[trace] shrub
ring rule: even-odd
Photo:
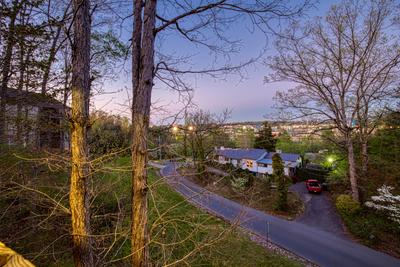
[[[336,200],[336,206],[339,212],[344,215],[352,215],[359,211],[360,210],[360,206],[358,202],[354,201],[350,195],[342,194],[343,195],[339,195]]]
[[[245,190],[249,181],[247,176],[243,176],[239,177],[232,176],[231,179],[231,185],[233,190],[238,192]]]
[[[287,180],[288,182],[288,177],[284,175],[280,176],[282,177],[275,177],[275,179],[277,182],[277,196],[276,201],[274,207],[276,210],[285,211],[287,210],[288,206],[287,200],[288,190],[288,185]]]

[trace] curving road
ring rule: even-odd
[[[169,163],[159,171],[171,186],[194,204],[230,222],[238,224],[254,233],[269,239],[275,244],[284,248],[321,266],[350,267],[355,267],[360,266],[367,267],[371,266],[400,267],[400,260],[385,254],[342,238],[334,234],[312,227],[307,226],[302,223],[284,220],[244,206],[210,192],[189,181],[177,173],[175,163]],[[269,232],[267,225],[267,221],[269,225]]]

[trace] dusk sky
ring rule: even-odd
[[[267,48],[258,62],[242,70],[242,76],[232,75],[216,78],[205,75],[195,75],[184,77],[185,81],[194,88],[193,101],[199,108],[220,114],[225,108],[231,110],[230,121],[248,121],[263,120],[273,112],[273,98],[277,90],[286,90],[294,85],[287,83],[264,83],[264,77],[270,72],[262,62],[269,56],[274,55],[273,36],[268,36],[268,41],[260,31],[249,30],[250,24],[248,20],[239,20],[225,31],[226,35],[235,40],[241,40],[240,52],[233,54],[229,60],[233,64],[238,64],[259,56],[262,51]],[[101,108],[116,114],[122,114],[128,116],[130,112],[128,108],[127,102],[131,94],[130,60],[128,59],[116,80],[107,82],[104,86],[105,95],[95,96],[94,103],[96,108]],[[176,35],[167,33],[157,40],[160,51],[169,55],[180,56],[190,56],[188,63],[192,69],[201,69],[210,65],[216,61],[215,65],[220,65],[227,59],[215,58],[206,49],[192,45]],[[153,105],[157,111],[152,113],[151,123],[158,123],[166,117],[178,112],[184,106],[178,101],[179,97],[177,93],[167,89],[160,83],[156,83],[153,92],[152,99]],[[317,3],[315,8],[308,12],[308,19],[317,16],[324,16],[331,4],[338,1],[322,1],[322,3]],[[130,36],[129,24],[121,34],[125,39]],[[164,113],[159,112],[161,106]]]

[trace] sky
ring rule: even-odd
[[[265,83],[263,78],[271,72],[263,62],[268,60],[268,56],[273,56],[276,52],[273,45],[274,38],[271,34],[266,38],[260,31],[249,29],[251,27],[248,20],[236,20],[225,32],[226,37],[236,40],[240,40],[240,51],[232,54],[230,58],[215,57],[206,49],[190,44],[178,36],[168,32],[157,40],[157,49],[168,55],[181,56],[189,58],[184,68],[201,69],[211,65],[221,66],[227,60],[232,64],[239,64],[254,58],[260,57],[257,62],[241,70],[241,75],[233,74],[215,78],[205,75],[193,75],[184,77],[185,81],[193,88],[193,97],[192,102],[199,108],[218,114],[227,108],[231,113],[229,121],[233,122],[248,121],[259,121],[271,117],[274,112],[274,103],[273,98],[277,90],[286,90],[295,85],[287,82],[273,83]],[[96,109],[103,109],[115,114],[130,115],[129,105],[131,82],[129,60],[121,64],[119,73],[115,79],[107,82],[103,85],[104,94],[95,96],[94,105]],[[184,106],[179,101],[179,95],[175,92],[168,89],[161,83],[156,81],[152,95],[152,104],[153,108],[151,122],[156,124],[161,123],[172,115],[177,113]],[[316,3],[314,8],[308,12],[308,18],[324,15],[334,1],[323,1]],[[128,40],[131,33],[129,26],[122,30],[121,36]]]

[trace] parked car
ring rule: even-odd
[[[309,193],[321,193],[322,191],[322,187],[319,181],[314,179],[309,179],[304,183],[306,183],[306,187]]]

